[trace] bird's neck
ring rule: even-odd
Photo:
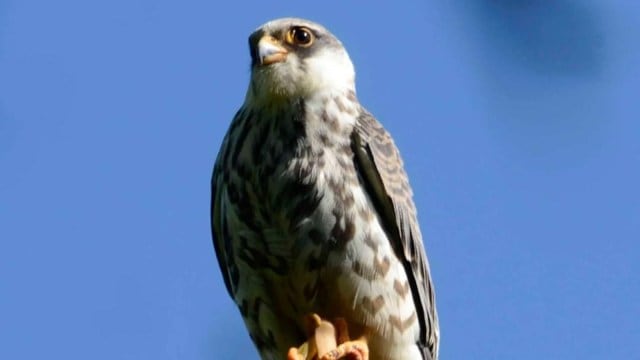
[[[304,114],[305,132],[308,139],[314,149],[340,148],[342,146],[349,146],[351,134],[361,110],[353,91],[352,92],[334,93],[317,94],[318,96],[310,97],[304,101]]]

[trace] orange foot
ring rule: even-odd
[[[307,318],[309,339],[298,348],[291,348],[288,353],[287,360],[368,360],[369,352],[366,340],[363,336],[357,340],[352,341],[349,337],[347,324],[344,319],[336,319],[333,324],[329,321],[323,320],[316,314],[312,314]]]
[[[337,360],[341,359],[348,360],[368,360],[369,352],[367,343],[364,337],[352,341],[349,336],[348,327],[344,319],[338,318],[333,323],[336,329],[335,336],[339,345],[324,353],[319,351],[322,355],[319,360]]]

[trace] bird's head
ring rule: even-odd
[[[321,25],[307,20],[292,18],[284,18],[271,21],[263,25],[250,35],[249,40],[251,55],[251,83],[248,94],[254,101],[271,101],[279,99],[304,98],[320,92],[332,92],[355,91],[355,75],[352,63],[346,51],[339,40]]]

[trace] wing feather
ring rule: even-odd
[[[368,192],[381,219],[395,251],[405,267],[421,327],[419,343],[425,359],[436,359],[438,354],[439,330],[434,294],[429,268],[422,241],[422,237],[417,219],[417,215],[412,193],[400,154],[391,137],[378,121],[363,108],[352,135],[352,145],[358,170],[361,174]]]
[[[211,193],[210,216],[211,223],[212,239],[216,256],[227,291],[232,298],[234,297],[233,281],[232,281],[234,266],[228,252],[232,250],[231,246],[225,243],[230,242],[226,220],[223,215],[225,211],[224,207],[226,203],[225,198],[225,174],[228,170],[226,161],[229,153],[231,151],[229,141],[230,137],[238,135],[234,132],[245,120],[244,108],[241,108],[235,115],[228,131],[223,141],[214,166],[211,181]]]

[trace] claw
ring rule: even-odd
[[[348,341],[343,343],[339,345],[334,349],[327,353],[322,356],[319,360],[337,360],[341,359],[346,360],[368,360],[369,353],[368,346],[365,339],[363,338],[353,341]]]

